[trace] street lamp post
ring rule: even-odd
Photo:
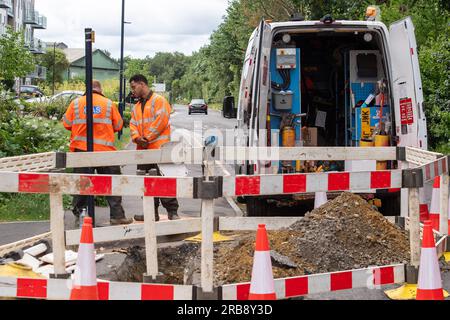
[[[125,0],[122,0],[122,10],[121,31],[121,48],[120,69],[120,77],[119,108],[119,112],[123,119],[123,117],[125,106],[123,99],[123,94],[124,86],[123,82],[124,76],[124,37],[125,15]],[[122,130],[118,133],[118,138],[121,139],[122,134]]]
[[[52,87],[53,97],[55,94],[55,82],[56,64],[56,42],[54,42],[53,45],[53,68],[52,83]]]

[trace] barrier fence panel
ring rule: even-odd
[[[383,285],[387,285],[403,283],[405,279],[404,265],[401,264],[383,267],[377,267],[347,271],[313,275],[275,280],[275,292],[278,299],[284,299],[331,292],[361,288],[376,289]],[[223,300],[238,300],[243,301],[248,299],[250,287],[250,283],[243,283],[222,286]]]
[[[449,164],[448,157],[443,157],[432,162],[421,166],[420,168],[422,171],[423,177],[423,181],[426,182],[434,180],[434,178],[440,176],[444,174],[448,174],[449,170]]]
[[[270,175],[260,175],[229,177],[223,177],[223,193],[225,197],[270,195],[293,194],[345,191],[352,192],[380,189],[389,189],[402,188],[402,170],[394,170],[392,171],[355,172],[320,173],[302,174]]]
[[[193,300],[193,286],[152,284],[113,282],[106,282],[102,281],[98,283],[99,300],[127,300],[131,301],[136,300]],[[72,280],[40,279],[15,278],[0,277],[0,297],[11,298],[19,298],[45,300],[69,300],[72,284]]]
[[[143,196],[147,223],[143,225],[133,225],[94,229],[94,238],[99,242],[142,238],[145,230],[147,252],[148,274],[154,278],[158,268],[156,253],[149,247],[155,247],[156,236],[196,232],[201,231],[203,235],[202,248],[202,292],[213,292],[213,265],[212,242],[214,227],[214,199],[225,197],[283,195],[322,192],[354,192],[371,190],[409,188],[409,221],[411,245],[411,266],[418,267],[420,262],[419,188],[423,187],[423,182],[448,174],[448,157],[442,157],[425,163],[435,155],[415,149],[406,149],[406,157],[413,157],[412,164],[420,163],[421,167],[413,169],[365,172],[334,172],[303,174],[236,176],[215,177],[213,172],[208,172],[206,178],[174,177],[115,176],[17,172],[0,172],[0,192],[15,193],[34,193],[49,194],[51,199],[51,224],[56,263],[56,275],[64,270],[64,252],[66,245],[77,245],[80,238],[80,230],[66,232],[64,237],[62,194],[104,196]],[[374,160],[403,159],[401,148],[381,148],[375,157],[372,148],[316,148],[276,148],[285,159],[311,159],[329,157],[325,160],[357,160],[369,158]],[[307,293],[332,291],[359,287],[362,283],[362,270],[290,279],[278,280],[276,286],[282,297],[290,297],[286,292],[293,289],[286,284],[307,281]],[[202,199],[202,218],[156,223],[148,217],[153,216],[151,201],[154,197],[171,198]],[[122,162],[145,161],[155,158],[155,164],[168,161],[174,150],[169,148],[160,152],[145,153],[128,152]],[[41,298],[45,286],[51,283],[32,280],[34,282],[16,283],[17,292],[28,292],[23,296]],[[234,148],[236,153],[232,156],[233,160],[243,155],[244,159],[273,160],[274,155],[269,155],[267,159],[260,157],[261,148]],[[54,154],[54,167],[62,168],[72,161],[76,166],[73,156],[82,156],[75,154],[66,155]],[[400,266],[393,266],[384,277],[386,284],[406,276],[399,271]],[[97,165],[111,157],[114,153],[81,154],[88,159],[82,165],[93,163],[95,159],[101,159]],[[157,287],[141,285],[140,298],[156,298],[160,297],[151,290]],[[234,296],[233,290],[245,292],[246,285],[222,287],[230,296]],[[175,286],[159,286],[161,292],[174,296]],[[275,228],[293,221],[288,219],[275,222],[268,220]],[[0,290],[11,293],[13,284],[9,283],[3,288],[0,282]],[[181,149],[179,158],[188,159],[193,155]],[[249,219],[242,223],[242,228],[249,228],[256,222]],[[222,228],[231,228],[232,221],[223,219]],[[107,287],[109,299],[111,284],[101,284],[102,290]],[[444,245],[446,240],[438,242],[441,249]],[[369,272],[374,272],[382,269],[370,269]],[[180,287],[181,292],[187,288]]]
[[[35,172],[48,171],[52,170],[56,168],[56,153],[52,152],[48,153],[45,153],[14,157],[4,158],[0,158],[0,171],[19,172]]]
[[[442,157],[442,154],[437,153],[415,148],[410,147],[406,147],[406,161],[414,165],[419,166],[432,162],[441,157]]]

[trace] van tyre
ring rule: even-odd
[[[266,199],[251,197],[247,198],[247,217],[260,217],[267,216],[267,204]]]

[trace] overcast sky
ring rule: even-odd
[[[126,21],[133,23],[125,26],[125,55],[136,57],[152,56],[157,52],[173,52],[178,51],[188,55],[209,42],[209,37],[222,21],[228,6],[228,0],[126,0]],[[121,8],[122,0],[35,0],[35,9],[47,18],[47,30],[35,30],[35,36],[48,42],[63,42],[72,48],[84,48],[84,29],[91,26],[96,32],[96,39],[95,48],[109,50],[116,59],[120,56],[120,40]]]

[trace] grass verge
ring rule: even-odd
[[[42,221],[50,220],[50,212],[49,195],[43,194],[2,194],[0,197],[0,222]],[[69,208],[71,204],[71,196],[64,195],[63,198],[64,207]]]

